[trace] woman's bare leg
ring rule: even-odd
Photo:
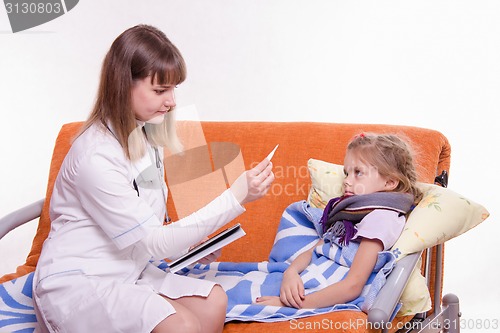
[[[166,318],[162,321],[153,329],[152,333],[168,333],[172,332],[199,333],[203,332],[210,333],[220,333],[223,329],[227,304],[227,295],[220,286],[216,285],[211,291],[208,297],[194,296],[188,296],[177,299],[164,298],[175,308],[176,313]]]
[[[184,306],[173,300],[165,298],[175,309],[176,313],[169,316],[163,320],[153,329],[152,333],[173,333],[177,332],[196,333],[201,333],[201,323],[194,313]]]
[[[190,297],[184,297],[176,300],[181,304],[190,309],[199,319],[203,326],[203,332],[212,333],[220,333],[223,329],[226,315],[227,303],[227,295],[220,285],[215,285],[207,297],[194,296]]]

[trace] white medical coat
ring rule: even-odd
[[[162,225],[165,214],[166,187],[163,178],[163,165],[158,171],[148,152],[139,162],[132,163],[126,158],[122,148],[110,130],[104,126],[93,125],[76,139],[65,158],[55,182],[50,207],[51,230],[44,244],[37,266],[33,283],[35,307],[41,332],[149,332],[162,320],[176,311],[159,294],[174,298],[191,295],[207,296],[213,286],[211,282],[192,279],[161,271],[149,263],[152,255],[136,244],[150,232],[151,227]],[[196,243],[243,212],[243,208],[228,190],[197,213],[185,218],[190,223],[207,225],[190,233],[190,239],[175,239],[176,246],[187,247]],[[133,184],[140,174],[142,178],[137,192]]]

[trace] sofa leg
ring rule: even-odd
[[[446,294],[443,298],[442,302],[444,310],[444,316],[443,320],[444,326],[444,333],[460,333],[460,320],[461,314],[459,308],[459,299],[456,295],[452,294]]]
[[[399,330],[398,333],[408,332],[415,333],[460,333],[460,318],[461,314],[459,310],[459,300],[457,296],[453,294],[446,294],[442,300],[442,308],[437,308],[435,313],[425,318],[421,318],[413,323],[413,329],[409,330]]]

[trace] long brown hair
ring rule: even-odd
[[[422,197],[422,193],[417,184],[417,175],[412,152],[410,145],[396,135],[390,134],[384,134],[364,133],[354,137],[348,145],[347,150],[355,151],[365,162],[376,167],[380,175],[386,177],[390,177],[398,181],[398,186],[393,190],[396,192],[402,192],[414,194],[415,203],[418,203]]]
[[[164,33],[154,27],[146,25],[138,25],[126,30],[115,39],[104,59],[101,71],[100,83],[94,108],[83,127],[82,132],[95,123],[111,126],[114,134],[121,145],[128,159],[135,160],[143,156],[146,148],[142,145],[135,147],[129,143],[129,136],[137,129],[137,124],[131,101],[131,91],[134,81],[144,79],[150,75],[152,84],[156,79],[159,84],[167,84],[176,85],[182,83],[186,77],[186,67],[183,57],[175,45],[171,43]],[[148,137],[149,141],[158,146],[168,146],[174,150],[178,150],[179,146],[173,121],[172,112],[168,113],[162,124],[150,126],[155,128],[150,131],[154,134]]]

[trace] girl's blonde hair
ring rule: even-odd
[[[160,85],[178,85],[186,79],[186,65],[180,52],[170,41],[163,32],[154,27],[146,25],[138,25],[125,31],[115,39],[103,61],[99,86],[95,105],[81,132],[96,123],[105,126],[111,125],[114,134],[121,145],[127,158],[133,161],[141,158],[145,153],[146,149],[141,135],[141,140],[137,135],[137,123],[131,100],[131,90],[134,82],[150,76],[152,84],[155,80]],[[164,121],[158,125],[146,124],[147,138],[153,146],[166,146],[175,153],[183,149],[179,141],[175,129],[174,113],[170,110],[165,117]]]
[[[384,177],[389,177],[399,182],[394,191],[399,192],[410,193],[414,195],[415,203],[418,203],[422,197],[422,192],[417,186],[417,174],[411,149],[409,145],[399,137],[395,135],[389,134],[363,133],[354,137],[348,145],[347,150],[358,153],[358,155],[364,162],[376,167],[380,175]]]

